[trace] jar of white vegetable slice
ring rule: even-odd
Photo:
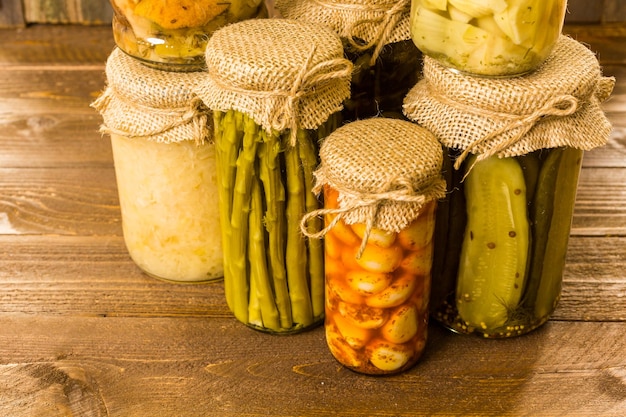
[[[447,67],[469,74],[487,76],[514,76],[530,72],[538,67],[550,54],[561,33],[567,4],[567,0],[412,0],[411,15],[411,32],[414,43],[424,54],[434,58]]]
[[[189,88],[202,76],[200,72],[186,73],[166,72],[144,66],[116,48],[108,59],[106,70],[108,88],[92,105],[103,115],[102,132],[110,135],[113,153],[125,243],[132,259],[144,272],[153,277],[178,282],[200,282],[222,279],[223,267],[218,208],[216,198],[215,149],[210,129],[211,118],[208,110]]]

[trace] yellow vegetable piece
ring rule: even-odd
[[[361,295],[367,296],[381,292],[388,287],[392,280],[392,275],[385,273],[381,273],[369,271],[355,270],[356,271],[351,271],[346,274],[346,279],[350,287]]]
[[[416,289],[416,277],[410,273],[404,273],[394,281],[391,285],[381,292],[366,298],[366,304],[372,307],[387,308],[399,306],[408,300]]]
[[[331,234],[339,240],[346,245],[353,246],[360,245],[361,240],[354,232],[352,228],[344,223],[343,220],[339,220],[328,232],[327,235]],[[327,225],[333,220],[334,216],[335,215],[327,215]]]
[[[416,250],[424,247],[429,244],[432,238],[435,226],[435,213],[436,203],[432,202],[425,206],[424,207],[422,213],[407,227],[398,233],[397,240],[402,247],[409,250]]]
[[[145,18],[150,20],[165,29],[178,29],[182,28],[203,26],[213,19],[218,15],[228,9],[230,3],[217,0],[140,0],[134,9],[134,13]]]
[[[387,273],[392,272],[398,268],[402,260],[403,255],[403,251],[398,245],[387,248],[382,248],[367,244],[360,258],[356,259],[356,263],[365,270],[374,272]]]
[[[411,304],[407,304],[397,308],[391,315],[389,319],[381,330],[383,337],[390,342],[398,344],[407,342],[413,338],[417,333],[419,326],[418,316],[419,314],[417,308]]]
[[[358,305],[340,302],[337,309],[341,315],[358,327],[364,329],[378,329],[386,323],[389,317],[388,311],[384,309],[375,308],[364,305]]]
[[[356,292],[352,290],[342,276],[334,275],[333,276],[327,275],[326,284],[327,282],[327,299],[330,301],[334,299],[338,299],[348,303],[359,304],[363,302],[364,298]]]
[[[413,349],[405,345],[399,345],[380,340],[372,343],[370,357],[370,362],[377,368],[384,371],[395,371],[400,369],[408,363],[412,357],[414,353]]]
[[[359,368],[363,365],[363,361],[355,350],[351,348],[338,332],[336,326],[326,326],[325,332],[328,346],[333,356],[343,364],[349,367]]]
[[[405,257],[401,263],[401,269],[418,276],[428,276],[431,272],[433,253],[433,245],[428,245],[420,250],[411,252],[407,255]]]
[[[347,343],[351,347],[355,349],[359,349],[366,345],[366,344],[371,338],[371,332],[367,329],[355,326],[352,321],[348,320],[339,314],[334,314],[332,318],[341,336]]]
[[[396,234],[392,232],[386,231],[382,229],[376,228],[372,228],[368,237],[367,244],[373,244],[384,248],[388,248],[393,245],[396,239]],[[366,228],[365,224],[361,223],[351,224],[352,229],[359,238],[361,241],[365,234]]]

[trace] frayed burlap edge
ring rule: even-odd
[[[259,19],[240,22],[223,28],[214,33],[207,46],[206,55],[208,72],[202,86],[195,90],[209,108],[214,111],[236,110],[246,114],[267,132],[281,132],[290,130],[292,143],[298,129],[316,129],[332,115],[343,109],[343,103],[350,95],[350,83],[353,65],[350,61],[344,58],[343,47],[337,34],[325,27],[287,19]]]
[[[444,69],[432,59],[425,59],[425,76],[407,95],[404,102],[404,114],[410,119],[432,131],[445,147],[461,149],[463,153],[456,163],[457,168],[469,153],[477,154],[479,160],[495,155],[506,157],[523,155],[542,148],[569,147],[588,150],[607,144],[612,127],[601,108],[601,103],[609,97],[615,84],[615,78],[603,77],[596,58],[586,47],[563,35],[549,62],[528,77],[518,77],[514,79],[489,79],[460,75]],[[438,85],[450,85],[449,91],[435,90],[427,66],[434,67],[431,73],[439,75],[449,73],[448,80],[436,79]],[[497,91],[505,93],[485,99],[486,91]],[[517,112],[511,112],[512,106],[518,106]],[[457,81],[463,83],[463,87],[453,84]],[[481,100],[485,102],[480,106],[475,104]],[[581,70],[581,62],[588,66]],[[463,89],[463,98],[459,93]]]
[[[320,149],[321,164],[314,174],[316,181],[313,191],[319,194],[326,184],[338,192],[338,208],[326,208],[307,213],[301,221],[301,231],[311,238],[322,238],[340,219],[347,224],[365,223],[366,232],[361,245],[362,250],[373,227],[395,233],[405,228],[418,217],[424,205],[431,201],[443,198],[446,192],[446,183],[441,174],[443,155],[441,146],[432,133],[413,123],[403,120],[384,118],[373,118],[356,121],[341,127],[326,138]],[[313,217],[326,215],[334,216],[332,221],[321,231],[314,234],[308,233],[306,225]]]
[[[276,7],[284,17],[314,23],[327,25],[349,42],[355,50],[362,51],[374,48],[372,60],[375,61],[384,46],[393,43],[410,39],[410,14],[411,0],[276,0]]]
[[[201,73],[182,73],[161,71],[147,67],[128,56],[116,48],[108,58],[106,67],[107,85],[103,93],[90,105],[103,116],[103,123],[99,129],[102,134],[116,135],[134,139],[142,139],[162,143],[171,143],[185,141],[193,141],[199,144],[212,142],[212,122],[211,113],[199,98],[193,94],[194,85],[200,84],[205,76]]]

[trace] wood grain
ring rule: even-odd
[[[100,416],[114,417],[279,416],[530,416],[621,417],[626,415],[626,110],[626,28],[615,26],[568,26],[568,30],[598,52],[605,74],[618,78],[613,97],[603,105],[614,127],[608,145],[585,154],[565,269],[561,301],[551,320],[544,327],[521,338],[492,340],[456,335],[432,322],[426,351],[417,366],[405,373],[389,377],[370,377],[353,373],[335,362],[327,348],[322,327],[294,336],[273,336],[252,330],[233,319],[224,299],[223,283],[184,285],[155,280],[141,273],[125,250],[110,143],[98,133],[100,117],[89,105],[104,87],[104,63],[113,46],[109,28],[99,27],[34,25],[25,29],[1,31],[0,60],[0,414],[13,417]]]

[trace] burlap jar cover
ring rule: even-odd
[[[446,184],[441,174],[443,156],[441,147],[434,136],[424,128],[410,122],[391,118],[370,118],[344,125],[329,136],[322,145],[320,151],[321,165],[315,173],[316,181],[314,191],[319,193],[326,184],[339,192],[338,209],[326,208],[308,213],[301,221],[302,232],[307,234],[306,224],[312,217],[334,213],[334,219],[320,232],[310,236],[320,238],[341,219],[347,224],[361,223],[366,225],[366,232],[361,245],[361,253],[366,244],[369,233],[373,227],[396,233],[407,227],[419,214],[425,203],[442,198],[445,194]]]
[[[451,71],[426,56],[424,63],[424,78],[405,96],[404,111],[407,117],[430,130],[446,147],[464,150],[454,163],[457,169],[469,153],[478,154],[477,161],[493,155],[504,157],[525,155],[540,148],[572,147],[586,151],[606,144],[611,130],[611,126],[600,106],[611,94],[615,81],[613,77],[603,77],[599,64],[594,54],[582,44],[566,36],[561,36],[552,54],[538,70],[525,76],[513,78],[482,78],[465,75]]]
[[[206,55],[208,72],[203,84],[196,91],[209,108],[215,111],[236,110],[246,114],[268,132],[289,130],[294,141],[297,129],[316,129],[333,114],[341,110],[343,101],[350,95],[350,75],[353,65],[344,58],[340,38],[328,28],[287,19],[264,19],[246,21],[228,26],[214,33],[207,46]]]
[[[375,61],[384,46],[391,43],[410,39],[410,26],[409,22],[411,1],[406,0],[276,0],[276,7],[284,17],[299,20],[325,24],[333,29],[343,38],[348,39],[353,47],[359,50],[366,50],[374,46],[375,48],[371,61]],[[357,43],[356,39],[363,40],[365,44]]]
[[[212,141],[210,112],[193,91],[194,86],[201,84],[205,74],[199,72],[183,73],[162,71],[149,68],[116,48],[108,58],[106,67],[107,87],[101,96],[92,103],[92,107],[99,111],[104,119],[100,131],[105,134],[114,134],[125,137],[143,139],[163,143],[169,143],[192,140],[199,144]]]

